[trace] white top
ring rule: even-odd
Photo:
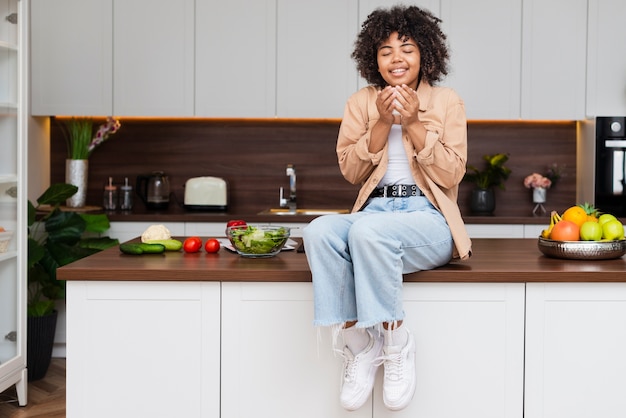
[[[389,160],[387,170],[378,185],[379,188],[386,185],[403,184],[416,184],[411,174],[409,163],[402,141],[402,129],[401,125],[393,124],[388,139],[388,156]]]

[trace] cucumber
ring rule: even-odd
[[[157,254],[162,253],[164,252],[166,248],[164,245],[155,243],[142,243],[140,244],[139,244],[144,253]]]
[[[156,254],[163,253],[165,250],[165,246],[161,244],[134,243],[133,243],[124,243],[119,245],[120,250],[125,254],[136,255],[140,255],[145,253]]]
[[[164,240],[153,240],[147,241],[144,243],[149,244],[160,244],[164,246],[166,251],[178,251],[182,249],[183,245],[184,244],[180,241],[175,239],[168,239]]]
[[[138,255],[142,254],[143,250],[141,249],[140,244],[124,243],[119,245],[120,251],[125,254]]]

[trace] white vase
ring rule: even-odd
[[[545,203],[546,201],[547,189],[540,187],[538,187],[533,189],[533,202],[536,203]]]
[[[66,159],[66,183],[78,187],[77,192],[72,196],[66,200],[67,207],[79,208],[85,206],[87,190],[88,170],[88,160]]]

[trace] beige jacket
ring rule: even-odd
[[[411,171],[415,182],[429,200],[444,216],[450,228],[455,245],[454,258],[468,259],[471,255],[471,241],[468,235],[457,203],[458,187],[465,173],[467,156],[467,127],[464,103],[454,90],[443,87],[434,87],[422,82],[417,89],[419,104],[419,119],[428,131],[424,148],[420,150],[415,149],[409,139],[411,135],[411,127],[403,128],[404,146],[411,163]],[[362,185],[352,211],[357,211],[361,209],[387,169],[388,159],[386,146],[381,152],[373,154],[368,151],[371,129],[378,122],[379,114],[376,106],[377,88],[369,85],[354,94],[348,99],[339,132],[337,148],[340,169],[343,175],[350,183]]]

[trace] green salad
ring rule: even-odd
[[[272,253],[280,249],[289,237],[289,233],[288,228],[283,227],[279,227],[271,229],[265,229],[258,227],[249,225],[243,228],[232,228],[230,234],[230,239],[234,247],[242,253],[251,254],[265,254]]]

